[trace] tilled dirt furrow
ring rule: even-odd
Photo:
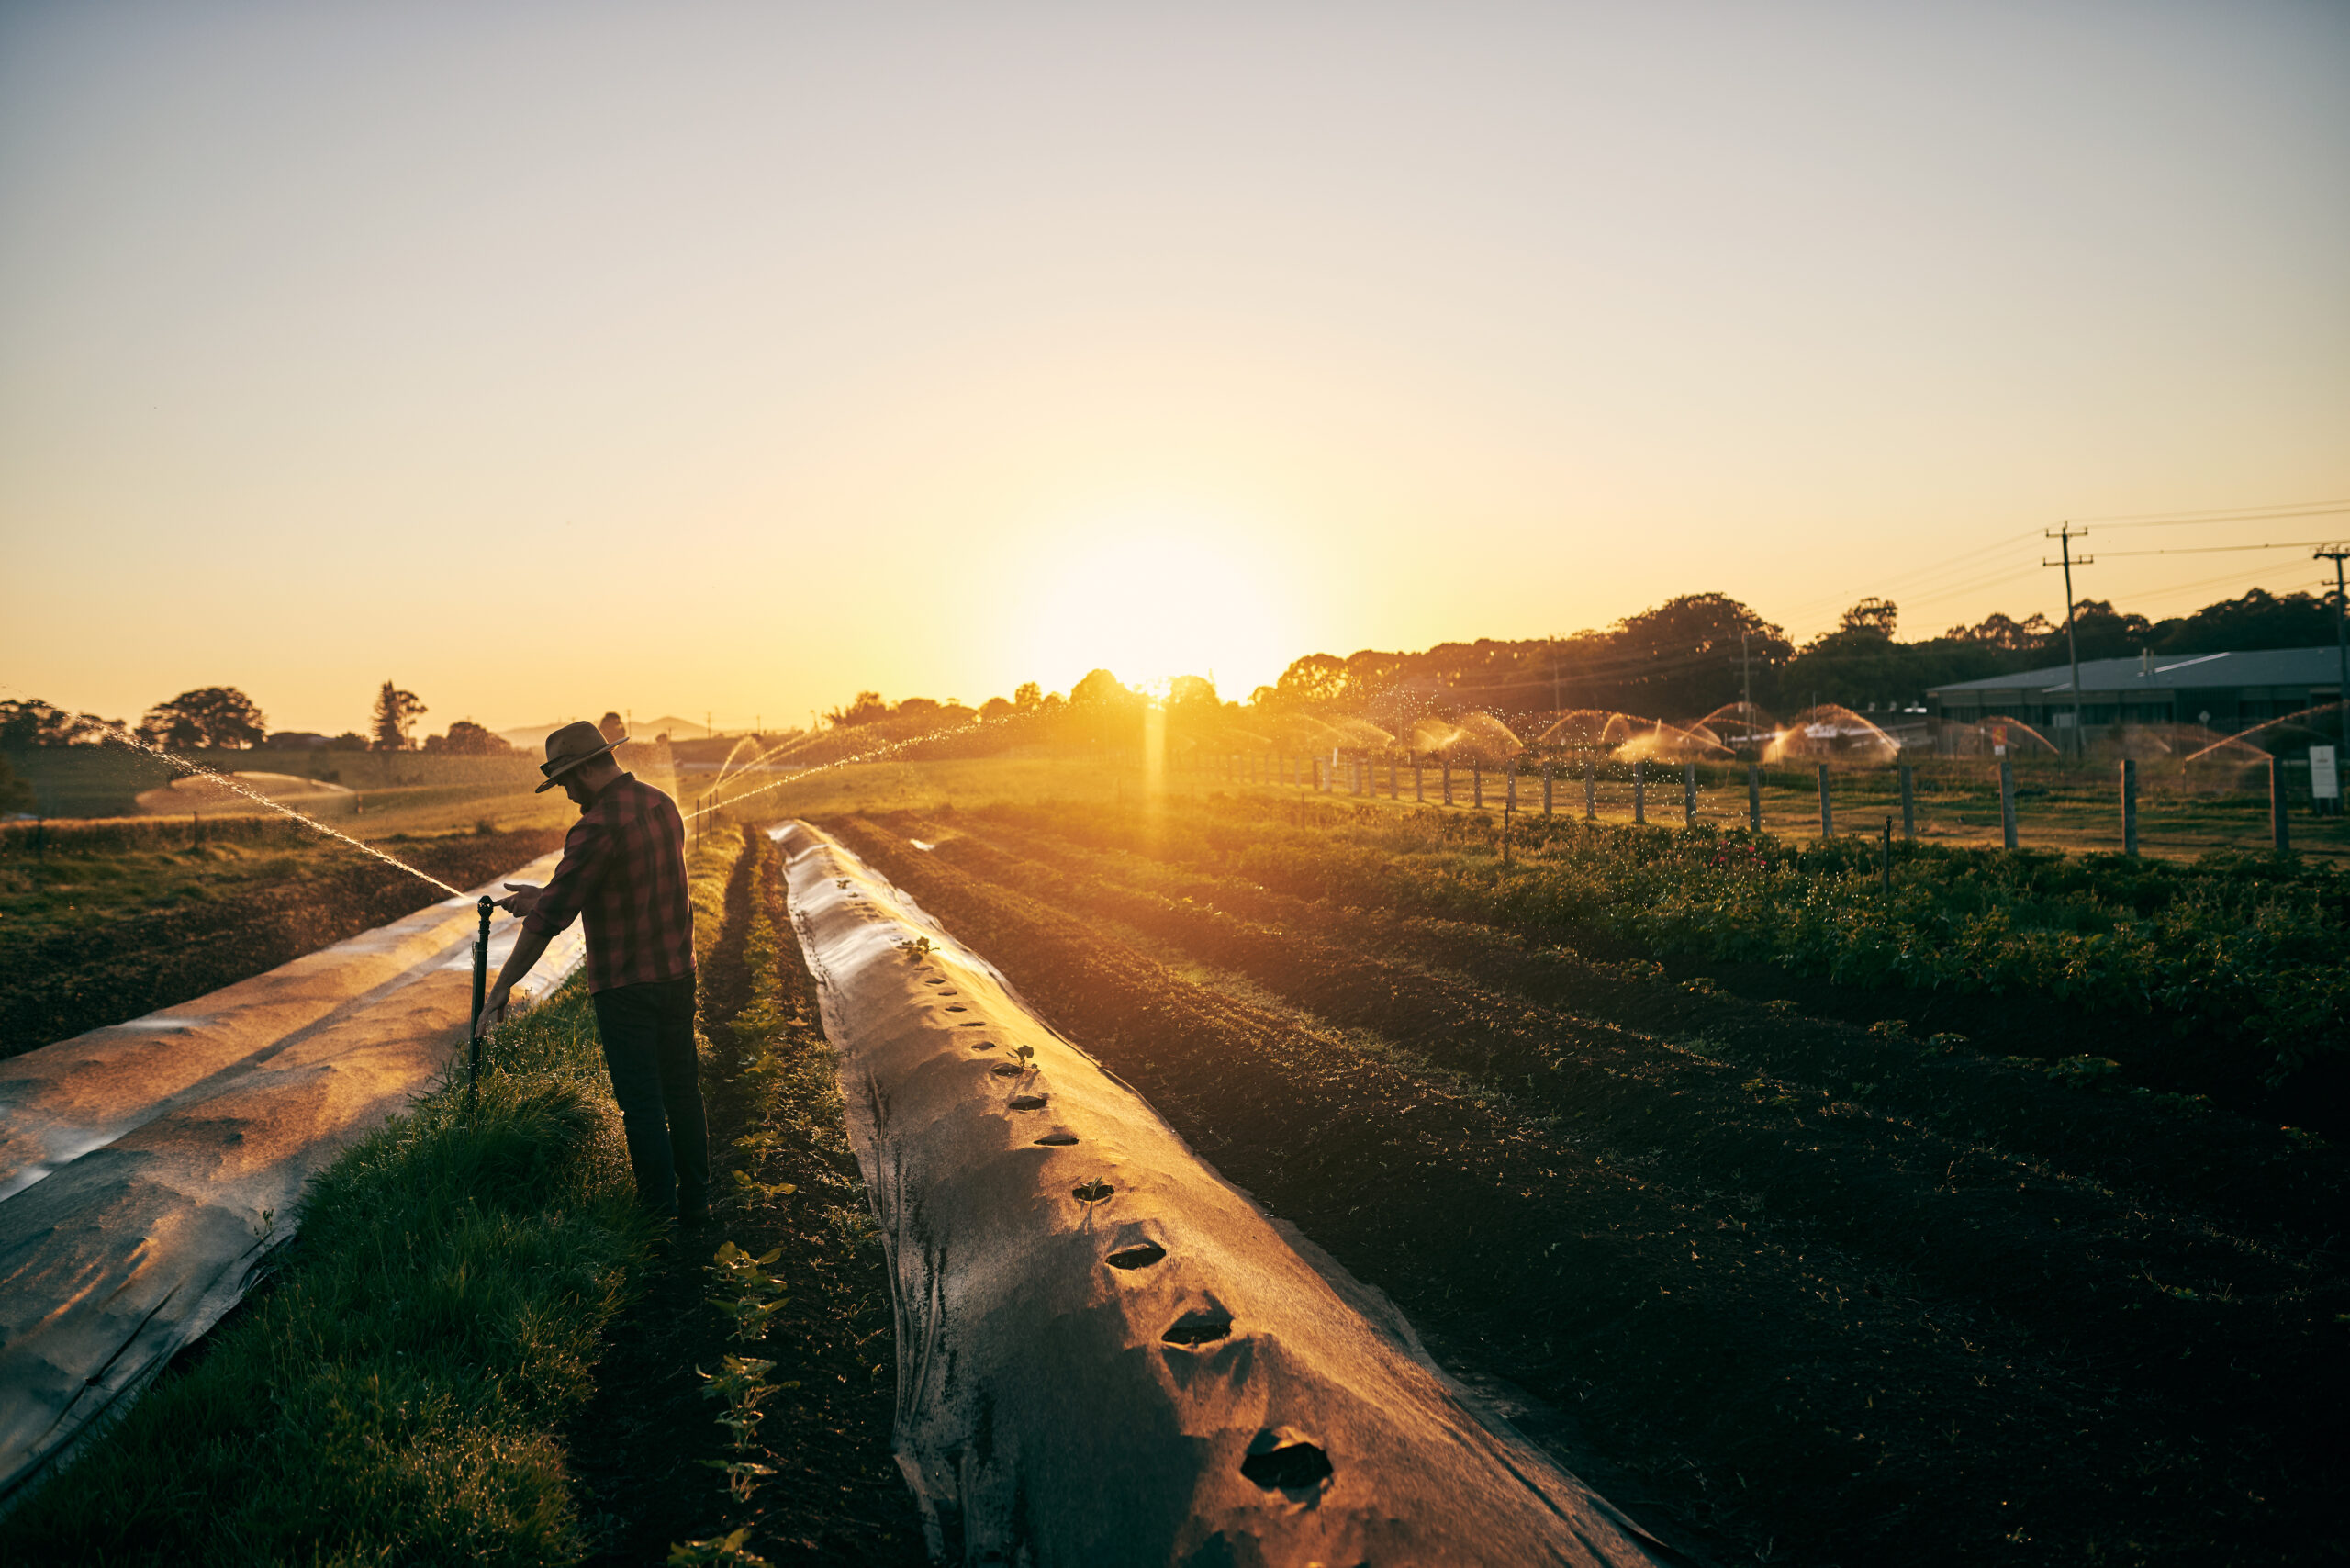
[[[1796,1247],[1755,1231],[1735,1197],[1672,1189],[1603,1148],[1578,1147],[1550,1121],[1440,1092],[1435,1080],[1190,981],[1086,922],[967,872],[867,823],[836,826],[856,850],[997,962],[1051,1019],[1140,1090],[1206,1156],[1449,1343],[1595,1424],[1607,1451],[1648,1478],[1684,1521],[1761,1548],[1770,1540],[1812,1562],[2078,1561],[2089,1542],[2230,1540],[2256,1543],[2279,1522],[2244,1498],[2244,1466],[2270,1457],[2211,1452],[2141,1424],[2143,1410],[2112,1408],[2061,1359],[2017,1353],[2012,1335],[1986,1317],[1886,1292],[1869,1269],[1818,1238]]]
[[[2350,1163],[2338,1155],[2293,1154],[2276,1131],[2222,1114],[2179,1119],[2127,1098],[2089,1094],[2052,1083],[2037,1067],[2017,1067],[1824,1020],[1785,1017],[1737,996],[1696,994],[1662,980],[1627,978],[1618,966],[1594,963],[1568,948],[1529,942],[1505,926],[1335,904],[1262,886],[1202,857],[1194,841],[1175,835],[1147,857],[1100,823],[1057,820],[1033,808],[992,807],[966,823],[1028,854],[1143,891],[1195,902],[1262,924],[1314,933],[1360,952],[1409,954],[1415,965],[1449,970],[1486,987],[1627,1027],[1680,1038],[1705,1036],[1709,1055],[1887,1114],[2155,1204],[2194,1210],[2217,1226],[2286,1250],[2334,1248],[2350,1193]]]
[[[1683,1186],[1732,1190],[1758,1201],[1757,1226],[1793,1241],[1818,1233],[1907,1287],[2000,1312],[2055,1340],[2102,1345],[2101,1365],[2150,1382],[2164,1396],[2197,1398],[2221,1418],[2251,1391],[2244,1371],[2270,1379],[2325,1378],[2307,1297],[2330,1277],[2216,1233],[2194,1215],[2148,1215],[2090,1186],[1815,1092],[1801,1098],[1696,1051],[1488,991],[1460,978],[1360,955],[1314,936],[1108,883],[1076,868],[1021,859],[968,836],[940,834],[937,854],[1062,908],[1081,908],[1130,925],[1200,960],[1240,974],[1334,1023],[1375,1030],[1569,1116],[1576,1136]],[[2230,1293],[2235,1306],[2217,1316],[2150,1282]],[[2226,1356],[2180,1360],[2182,1347],[2216,1342]],[[2273,1400],[2253,1400],[2265,1419]]]

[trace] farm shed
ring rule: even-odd
[[[2223,734],[2341,699],[2340,651],[2328,646],[2162,657],[2152,655],[2085,661],[2079,666],[2080,722],[2086,738],[2093,740],[2117,725],[2195,724]],[[2062,666],[1938,687],[1926,694],[1937,718],[1948,723],[1974,723],[1992,715],[2013,719],[2049,733],[2071,728],[2075,700],[2070,668]]]

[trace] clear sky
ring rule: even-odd
[[[866,688],[970,700],[1106,665],[1130,679],[1206,669],[1237,696],[1300,653],[1572,632],[1689,590],[1729,591],[1804,637],[1868,592],[1902,602],[1905,634],[2064,603],[2033,532],[2063,519],[2350,498],[2350,5],[2321,3],[1422,4],[665,5],[4,3],[0,3],[0,689],[125,716],[192,685],[240,684],[285,728],[352,728],[387,676],[450,718],[506,725],[616,708],[786,722]],[[2159,615],[2244,588],[2311,587],[2316,565],[2296,552],[2099,559],[2080,591]],[[2091,548],[2246,543],[2350,533],[2347,516],[2097,536]]]

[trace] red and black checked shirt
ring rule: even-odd
[[[668,796],[624,773],[603,790],[566,835],[563,858],[523,927],[551,938],[584,913],[587,964],[590,991],[685,976],[693,972],[692,920],[684,857],[684,829],[679,812]]]

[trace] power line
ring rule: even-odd
[[[2157,525],[2293,515],[2317,515],[2350,511],[2350,499],[2325,500],[2198,510],[2179,510],[2138,514],[2112,514],[2077,518],[2073,521],[2116,525]]]
[[[2108,551],[2110,556],[2134,556],[2311,548],[2329,543],[2325,540],[2269,543],[2120,551]]]

